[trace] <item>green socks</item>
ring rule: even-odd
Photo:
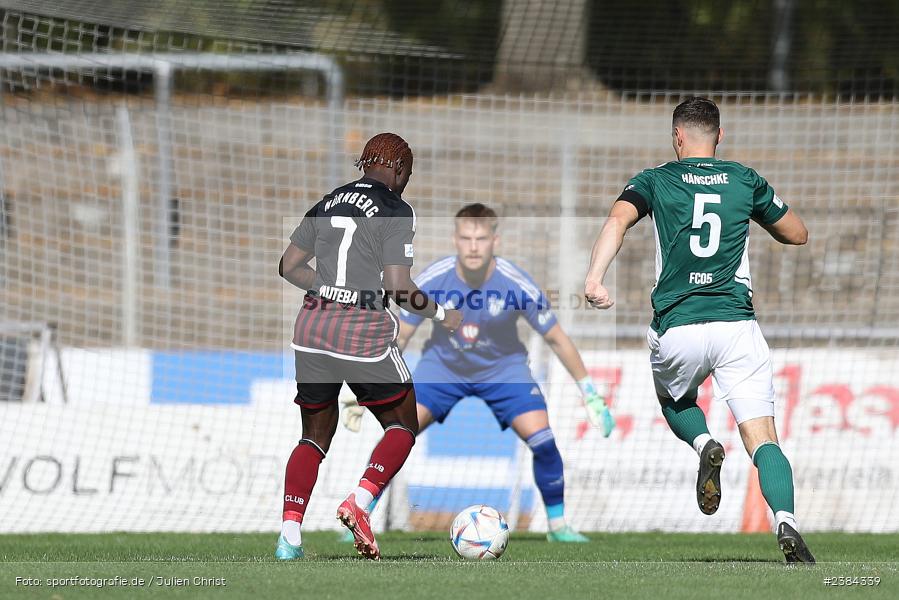
[[[662,413],[674,434],[689,445],[700,435],[709,433],[705,416],[694,400],[681,399],[680,401],[666,400],[662,402]]]
[[[789,462],[778,445],[774,443],[767,442],[757,447],[753,455],[753,463],[757,466],[760,485],[762,493],[769,506],[775,514],[781,511],[793,513],[794,509],[794,492],[792,470]]]
[[[794,492],[792,470],[789,462],[778,444],[772,443],[764,443],[755,450],[752,461],[758,469],[759,480],[762,493],[769,506],[775,514],[781,511],[792,514],[794,510]],[[693,401],[683,399],[678,402],[667,400],[662,402],[662,413],[674,434],[680,439],[691,445],[698,436],[709,433],[704,413]]]

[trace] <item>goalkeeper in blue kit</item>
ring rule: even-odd
[[[457,254],[436,261],[424,269],[416,279],[420,289],[444,307],[462,310],[464,326],[453,332],[433,327],[414,374],[420,432],[436,421],[442,423],[456,404],[464,397],[475,396],[483,400],[492,411],[501,429],[512,428],[532,451],[534,479],[543,499],[548,519],[548,540],[555,542],[584,542],[588,539],[571,527],[565,520],[563,462],[549,424],[546,401],[528,366],[528,353],[518,336],[517,323],[520,316],[544,339],[580,387],[589,421],[608,437],[616,425],[603,396],[590,378],[578,350],[558,323],[546,297],[529,275],[509,261],[494,254],[498,222],[496,212],[481,204],[471,204],[457,212],[453,239]],[[403,349],[423,320],[403,310],[397,342]]]

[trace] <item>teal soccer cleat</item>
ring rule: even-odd
[[[282,534],[279,538],[275,553],[275,557],[279,560],[291,560],[302,559],[304,556],[304,552],[302,546],[295,546],[288,543]]]
[[[578,532],[566,524],[566,526],[556,531],[549,531],[547,534],[547,540],[550,542],[573,543],[584,543],[589,542],[589,538]]]

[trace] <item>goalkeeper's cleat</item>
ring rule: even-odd
[[[779,546],[785,557],[787,564],[797,563],[816,564],[816,560],[807,547],[804,541],[798,532],[792,526],[782,522],[779,526],[777,532],[777,537]]]
[[[345,543],[352,543],[355,541],[355,537],[352,531],[348,530],[344,530],[339,536],[338,543],[344,544]]]
[[[562,528],[554,531],[552,530],[547,533],[547,540],[550,542],[573,543],[584,543],[589,542],[589,538],[578,532],[568,525],[567,525]]]
[[[294,560],[304,558],[304,552],[302,546],[295,546],[287,542],[283,535],[280,535],[278,541],[274,556],[279,560]]]
[[[589,538],[578,532],[568,525],[566,525],[562,528],[555,531],[549,531],[547,534],[547,540],[550,542],[573,543],[584,543],[589,542]]]
[[[358,553],[364,557],[373,560],[380,560],[380,551],[372,531],[368,514],[362,509],[358,507],[355,498],[355,494],[351,494],[339,507],[337,511],[337,518],[354,535],[354,545]]]
[[[584,396],[584,402],[589,422],[595,427],[599,427],[602,431],[604,437],[609,437],[614,429],[616,424],[613,416],[612,416],[603,396],[595,392],[591,392]]]
[[[720,472],[725,455],[723,446],[715,440],[709,440],[701,452],[697,483],[697,501],[700,509],[704,514],[711,515],[717,511],[720,504],[721,494]]]

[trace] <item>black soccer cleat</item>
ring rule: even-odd
[[[720,472],[725,455],[723,446],[715,440],[709,440],[700,454],[700,461],[697,482],[697,500],[700,510],[707,515],[712,515],[718,510],[721,498]]]
[[[796,563],[816,564],[816,560],[809,550],[799,533],[792,527],[786,523],[781,523],[778,527],[777,534],[777,538],[779,546],[783,553],[787,564]]]

